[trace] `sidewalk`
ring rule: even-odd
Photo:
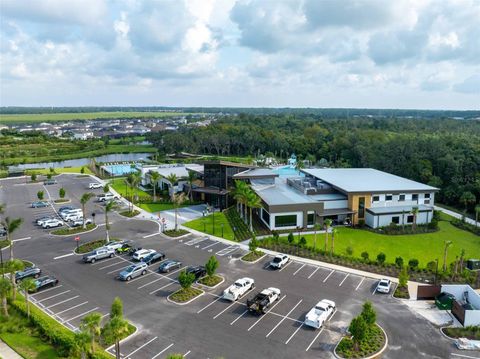
[[[22,357],[18,354],[5,343],[0,339],[0,357],[3,359],[22,359]]]

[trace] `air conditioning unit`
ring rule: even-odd
[[[480,260],[478,259],[470,259],[468,260],[467,261],[467,268],[470,270],[480,270]]]

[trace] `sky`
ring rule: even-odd
[[[163,106],[385,108],[450,109],[480,109],[480,0],[398,0],[394,1],[374,0],[166,0],[150,1],[128,0],[0,0],[0,106]]]

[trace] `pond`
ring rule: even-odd
[[[13,166],[9,166],[8,169],[30,169],[47,168],[54,167],[52,168],[75,167],[85,166],[89,165],[91,158],[79,158],[81,159],[76,159],[54,162],[49,162],[29,164],[20,164]],[[94,157],[97,162],[131,162],[138,161],[147,160],[151,153],[132,153],[128,154],[112,154]]]

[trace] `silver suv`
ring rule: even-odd
[[[129,281],[134,278],[139,276],[142,275],[146,274],[148,266],[146,263],[142,262],[134,264],[133,264],[127,267],[119,273],[119,279],[125,281]]]
[[[111,258],[115,255],[115,251],[111,249],[105,248],[102,247],[92,251],[92,252],[88,253],[83,256],[83,261],[86,263],[95,263],[95,261],[106,258]]]

